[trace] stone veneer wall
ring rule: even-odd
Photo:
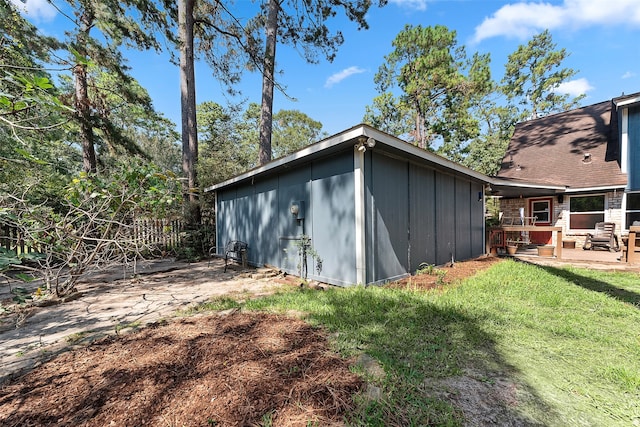
[[[554,197],[553,206],[553,222],[555,226],[561,226],[563,229],[563,240],[571,240],[576,242],[576,247],[579,248],[583,246],[586,239],[586,232],[574,232],[568,231],[569,207],[569,196],[565,194],[563,204],[559,204],[557,197]],[[605,221],[616,223],[616,234],[620,237],[622,228],[622,204],[623,190],[612,192],[607,192],[605,196],[606,204],[605,217]],[[519,208],[525,207],[525,216],[529,216],[528,209],[528,198],[518,198],[516,199],[500,199],[500,211],[504,217],[519,217]]]

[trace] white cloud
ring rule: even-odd
[[[347,78],[355,74],[358,74],[366,72],[366,70],[356,66],[352,66],[332,75],[326,80],[325,85],[326,88],[329,88]]]
[[[404,8],[410,9],[414,9],[419,11],[423,11],[427,9],[428,0],[390,0],[390,2]]]
[[[565,0],[561,5],[553,5],[549,3],[529,2],[520,2],[503,6],[490,17],[486,18],[475,30],[473,42],[477,43],[485,39],[498,36],[513,37],[520,39],[525,39],[546,29],[552,30],[558,28],[576,28],[603,25],[631,25],[640,27],[640,2],[636,0],[617,0],[612,2],[588,0]]]
[[[627,71],[621,77],[622,79],[626,79],[634,77],[637,75],[635,72]]]
[[[578,79],[562,83],[554,90],[554,92],[564,94],[568,94],[572,96],[579,96],[585,94],[589,91],[593,89],[588,80],[584,78]]]
[[[39,21],[50,21],[54,19],[57,13],[56,9],[46,0],[10,0],[13,5],[22,13],[23,13],[30,18]]]

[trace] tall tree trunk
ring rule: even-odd
[[[179,38],[181,44],[180,51],[180,78],[181,100],[182,136],[182,167],[187,179],[187,188],[185,192],[185,205],[189,205],[186,214],[190,223],[200,223],[200,214],[197,195],[198,188],[196,170],[198,150],[196,112],[195,78],[194,63],[194,19],[193,15],[195,0],[179,0],[178,4]]]
[[[74,102],[74,106],[80,125],[80,136],[83,154],[83,170],[88,173],[95,174],[97,170],[97,162],[94,143],[93,126],[91,122],[91,116],[90,101],[88,95],[87,70],[87,65],[82,63],[77,63],[73,69],[75,98]],[[79,18],[80,22],[80,28],[77,40],[77,50],[80,55],[86,56],[86,52],[85,48],[94,17],[92,11],[85,8]]]
[[[262,165],[270,161],[272,157],[272,150],[271,146],[272,132],[273,99],[274,87],[274,77],[278,22],[278,16],[280,5],[277,0],[269,0],[269,7],[266,26],[266,45],[264,63],[262,90],[262,98],[260,128],[259,157],[259,164]]]

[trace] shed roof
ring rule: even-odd
[[[550,186],[566,186],[568,191],[591,188],[620,187],[625,186],[627,182],[626,174],[622,173],[619,162],[618,118],[615,101],[619,98],[517,124],[497,177],[513,183],[524,182]],[[624,98],[633,99],[632,95]]]
[[[281,169],[294,166],[347,149],[352,149],[360,137],[371,138],[375,139],[376,144],[373,150],[382,151],[392,155],[400,156],[436,167],[467,176],[473,179],[486,183],[492,180],[487,176],[428,151],[426,151],[396,137],[376,129],[366,124],[360,124],[351,128],[303,148],[287,156],[280,158],[214,185],[205,189],[206,192],[214,191],[260,176],[264,176],[274,173],[278,173]]]

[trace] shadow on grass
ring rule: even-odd
[[[636,292],[630,291],[607,282],[583,275],[574,272],[568,269],[546,266],[538,266],[549,273],[585,289],[606,294],[607,295],[620,301],[628,303],[635,306],[636,308],[640,308],[640,294]]]
[[[378,361],[384,369],[386,377],[376,382],[382,387],[384,398],[378,401],[368,402],[357,416],[356,425],[454,425],[461,422],[460,411],[469,425],[543,425],[558,417],[533,389],[519,378],[518,371],[503,358],[497,349],[494,337],[479,326],[479,319],[463,307],[452,304],[435,305],[422,293],[399,290],[362,287],[322,292],[307,291],[278,295],[249,303],[251,308],[266,309],[277,307],[300,310],[309,313],[308,320],[323,326],[333,333],[340,351],[347,354],[367,353]],[[541,415],[545,422],[526,417],[523,405]]]

